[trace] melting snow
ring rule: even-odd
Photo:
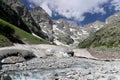
[[[116,13],[114,16],[118,16]]]
[[[40,38],[42,38],[37,35],[33,33],[31,34],[36,37]]]
[[[79,32],[77,32],[78,35],[83,35]]]
[[[57,28],[57,25],[53,25],[53,30],[54,32]]]
[[[83,34],[89,34],[87,31],[83,30],[82,29]]]
[[[54,40],[54,44],[55,43],[58,45],[67,46],[69,46],[62,43],[57,40]]]
[[[57,30],[58,31],[64,33],[65,33],[65,32],[57,28],[57,25],[53,25],[53,31]]]
[[[70,29],[71,32],[76,30],[71,28]]]
[[[97,26],[95,26],[93,27],[97,30],[101,29]]]

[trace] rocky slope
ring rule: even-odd
[[[115,23],[113,22],[120,21],[120,12],[117,13],[107,18],[105,22],[107,23],[105,24]]]
[[[105,23],[104,22],[96,21],[95,22],[85,25],[83,29],[90,34],[92,34],[104,27]]]
[[[89,46],[94,47],[106,46],[109,47],[119,47],[120,45],[120,34],[119,36],[120,32],[120,22],[119,24],[120,20],[119,17],[114,16],[119,14],[117,13],[118,14],[114,14],[114,15],[109,17],[106,21],[107,25],[106,23],[103,28],[98,31],[94,34],[93,34],[90,36],[85,40],[81,43],[80,42],[80,47],[91,47]]]
[[[119,15],[120,13],[116,13],[118,14],[114,14],[114,15],[109,17],[106,21],[106,23],[103,28],[93,34],[92,34],[86,39],[82,41],[79,45],[80,48],[89,48],[89,50],[94,57],[101,58],[113,58],[113,59],[117,57],[120,53],[120,20]]]
[[[1,43],[0,47],[8,46],[12,46],[11,45],[10,43],[14,44],[13,43],[28,44],[35,44],[46,43],[50,43],[45,40],[41,38],[36,37],[32,35],[29,33],[28,33],[25,31],[13,25],[8,22],[4,21],[5,20],[0,19],[0,36],[1,34],[0,41],[0,45]]]
[[[13,43],[28,44],[45,43],[43,42],[47,43],[45,42],[49,43],[40,37],[38,38],[32,35],[32,32],[29,27],[31,27],[19,16],[21,15],[17,13],[17,12],[10,8],[10,6],[9,6],[1,0],[0,1],[0,47],[11,46],[13,45]],[[41,34],[43,36],[45,35],[40,33],[38,34]]]
[[[42,31],[48,35],[49,39],[49,41],[53,41],[53,32],[52,27],[53,23],[50,16],[40,7],[36,7],[36,8],[29,10],[30,13],[36,23],[40,26]]]
[[[104,23],[97,21],[93,23],[89,24],[84,27],[81,27],[74,23],[70,23],[66,21],[68,20],[60,19],[58,20],[54,20],[53,29],[54,35],[53,33],[54,37],[54,42],[58,45],[64,45],[64,44],[68,45],[72,47],[76,47],[79,43],[80,42],[81,42],[85,39],[91,34],[102,28],[104,25]]]
[[[26,26],[26,22],[25,24],[24,22],[14,10],[13,10],[1,0],[0,1],[0,18],[5,20],[14,25],[26,31],[27,32],[31,33],[31,32],[27,25]]]
[[[21,0],[2,0],[7,4],[14,10],[15,10],[16,13],[20,16],[21,16],[23,21],[25,21],[26,25],[27,25],[31,32],[47,40],[48,39],[48,35],[47,35],[42,31],[40,26],[36,23],[31,15],[25,6],[22,2],[19,1]]]

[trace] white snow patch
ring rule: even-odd
[[[117,14],[113,15],[117,17],[118,15]]]
[[[107,24],[108,24],[108,21],[104,22]]]
[[[95,26],[93,27],[97,30],[101,29],[97,26]]]
[[[93,28],[93,26],[89,26],[92,28]]]
[[[44,26],[45,29],[47,26]]]
[[[48,33],[43,29],[41,30],[45,33]]]
[[[83,35],[79,32],[77,32],[78,35]]]
[[[60,23],[60,21],[56,21],[56,23]]]
[[[54,32],[57,28],[57,25],[53,25],[53,30]]]
[[[64,35],[65,33],[65,32],[57,28],[57,25],[53,25],[53,31],[57,31],[56,30],[63,33]]]
[[[36,37],[40,38],[42,38],[37,35],[33,33],[31,34]]]
[[[58,41],[59,40],[54,40],[54,44],[55,43],[58,45],[65,46],[69,46],[67,45],[66,45]]]
[[[83,34],[89,34],[87,31],[83,30],[82,29]]]
[[[76,31],[74,30],[76,29],[70,28],[71,33],[72,31]]]

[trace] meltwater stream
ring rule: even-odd
[[[21,71],[15,71],[10,73],[10,75],[12,79],[13,80],[57,80],[57,78],[55,78],[59,75],[63,76],[64,74],[65,76],[65,72],[70,72],[68,71],[76,70],[77,71],[81,69],[78,68],[67,68],[63,69],[59,69],[45,70],[35,70]]]
[[[13,71],[9,73],[11,78],[13,79],[11,80],[57,80],[62,79],[60,80],[65,80],[65,78],[67,76],[71,76],[69,75],[73,76],[75,71],[76,72],[78,72],[75,74],[79,74],[79,72],[83,72],[83,74],[87,74],[92,71],[91,68],[92,70],[95,65],[96,64],[90,64],[86,62],[85,64],[79,65],[74,65],[68,68],[64,68],[58,69],[59,68],[55,69],[38,69],[40,70],[36,69],[32,70],[18,71]],[[80,76],[76,76],[76,78],[78,77]],[[70,80],[68,79],[66,79],[66,80]]]
[[[43,68],[39,69],[30,70],[20,71],[10,71],[9,74],[12,79],[13,80],[120,80],[120,61],[100,61],[85,59],[79,59],[81,60],[77,60],[77,62],[70,67],[66,68],[58,68],[60,67],[49,69],[41,69]]]

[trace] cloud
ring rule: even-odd
[[[62,16],[66,17],[68,19],[73,19],[77,21],[83,21],[85,18],[84,13],[89,13],[93,14],[98,13],[104,14],[106,13],[103,7],[101,6],[105,3],[109,1],[107,0],[27,0],[31,3],[34,3],[35,5],[40,6],[45,10],[46,10],[47,14],[48,13],[51,17],[53,13],[54,15],[53,11],[57,13]]]
[[[112,0],[111,2],[112,6],[116,7],[115,8],[115,10],[120,11],[120,0]]]

